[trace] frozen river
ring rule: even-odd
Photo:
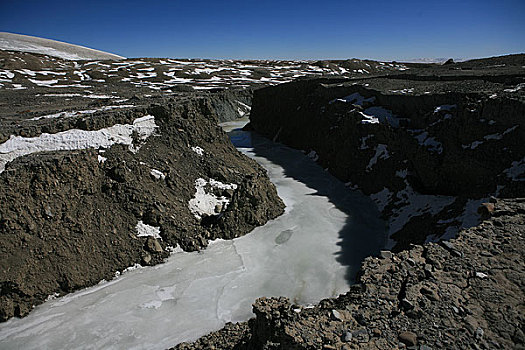
[[[234,131],[231,138],[239,150],[258,161],[268,172],[286,206],[285,214],[244,236],[232,241],[219,240],[211,242],[206,250],[192,253],[176,252],[163,264],[153,267],[139,268],[125,273],[114,280],[41,304],[25,319],[13,319],[0,325],[0,349],[165,349],[183,341],[188,341],[220,328],[228,321],[243,321],[252,317],[251,305],[256,298],[262,296],[288,296],[294,303],[307,304],[345,292],[363,257],[376,253],[386,244],[386,228],[373,202],[362,194],[348,190],[345,186],[300,152],[241,131]],[[228,123],[225,128],[233,129],[238,124]]]

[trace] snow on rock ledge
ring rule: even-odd
[[[212,179],[208,182],[202,178],[195,179],[195,186],[196,190],[194,198],[190,199],[189,204],[189,208],[193,215],[199,220],[206,216],[211,216],[220,214],[221,211],[226,208],[230,201],[229,199],[222,195],[218,195],[214,193],[214,189],[217,192],[222,192],[216,190],[233,190],[237,189],[237,184],[225,184],[219,181]]]
[[[158,127],[155,122],[154,116],[147,115],[143,117],[135,119],[133,124],[117,124],[110,127],[92,131],[73,129],[53,134],[44,133],[36,137],[24,137],[11,135],[10,139],[0,145],[0,173],[4,171],[7,163],[19,157],[37,152],[67,150],[73,150],[93,148],[97,149],[102,148],[107,148],[115,144],[121,144],[128,145],[131,152],[135,153],[139,150],[140,146],[134,145],[132,136],[135,131],[139,139],[143,141],[153,134]]]

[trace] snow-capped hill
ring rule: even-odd
[[[0,50],[7,50],[27,52],[43,54],[68,60],[117,60],[124,59],[124,57],[109,53],[81,46],[76,45],[53,40],[18,34],[0,32]]]

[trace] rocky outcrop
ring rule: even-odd
[[[525,230],[525,200],[518,198],[525,196],[525,153],[520,143],[525,139],[523,120],[525,113],[524,54],[442,65],[410,65],[409,72],[359,79],[326,79],[305,80],[257,90],[254,96],[249,128],[270,138],[302,150],[351,188],[360,190],[372,198],[388,222],[393,251],[383,250],[378,257],[366,258],[353,286],[348,293],[312,306],[295,305],[285,298],[260,298],[253,305],[254,318],[245,323],[231,324],[192,343],[179,344],[175,349],[358,349],[525,348],[524,319],[525,272],[523,237]],[[317,62],[322,68],[331,62]],[[367,62],[349,61],[356,66]]]
[[[14,316],[24,316],[37,304],[42,302],[50,295],[67,293],[113,278],[116,273],[136,264],[150,265],[162,262],[172,248],[178,246],[187,251],[202,249],[209,240],[219,238],[230,239],[246,234],[256,227],[281,214],[284,206],[262,167],[237,151],[217,124],[217,117],[211,101],[206,98],[187,98],[163,105],[154,105],[144,109],[129,110],[105,121],[95,115],[87,119],[100,121],[84,125],[87,130],[96,130],[118,119],[122,123],[128,123],[147,114],[153,116],[157,127],[154,134],[145,140],[135,134],[133,145],[116,144],[106,149],[93,149],[36,153],[20,157],[7,164],[0,176],[0,237],[2,244],[0,251],[0,316],[2,321]],[[34,137],[43,130],[35,128]],[[200,181],[205,184],[198,189]]]
[[[415,245],[401,253],[382,252],[379,257],[369,257],[363,262],[361,274],[349,292],[334,299],[327,299],[312,307],[293,305],[285,298],[260,298],[253,305],[255,317],[248,322],[235,325],[230,324],[222,330],[208,335],[191,344],[182,343],[174,349],[388,349],[400,348],[421,349],[453,348],[496,349],[525,349],[524,321],[525,269],[523,236],[525,232],[525,199],[495,201],[490,217],[478,226],[461,232],[456,239],[446,242]]]
[[[480,87],[492,89],[490,93],[478,91],[466,82],[456,83],[454,92],[443,92],[452,85],[425,82],[389,80],[379,78],[360,81],[322,79],[301,81],[255,91],[250,127],[265,136],[303,150],[341,180],[371,196],[390,223],[390,235],[397,243],[394,250],[406,249],[410,243],[423,243],[430,237],[438,238],[446,233],[450,237],[453,230],[468,226],[469,219],[475,225],[475,210],[481,201],[491,195],[506,197],[525,196],[525,188],[522,184],[525,154],[521,143],[525,136],[523,121],[525,105],[520,93],[511,92],[503,86],[479,82]]]

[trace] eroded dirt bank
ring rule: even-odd
[[[23,316],[50,295],[63,294],[113,278],[116,273],[136,264],[149,265],[158,263],[168,256],[170,247],[178,246],[187,251],[202,249],[210,239],[221,238],[230,239],[247,233],[282,213],[283,205],[262,167],[235,150],[225,133],[220,129],[213,104],[208,98],[186,98],[162,106],[156,105],[119,112],[85,117],[82,138],[74,139],[77,132],[67,128],[60,140],[61,144],[69,144],[71,138],[80,144],[96,136],[110,143],[116,140],[116,144],[82,150],[61,150],[23,155],[6,164],[5,169],[0,175],[0,237],[2,243],[0,259],[1,300],[0,314],[2,321],[14,316]],[[145,137],[143,128],[132,129],[131,144],[125,144],[125,131],[138,125],[137,120],[149,122],[150,135]],[[44,136],[36,125],[31,135],[33,142],[46,150],[50,142],[42,146],[33,139]],[[105,134],[122,130],[114,126],[115,122],[125,125],[124,132],[105,139]],[[12,137],[11,141],[28,141]]]

